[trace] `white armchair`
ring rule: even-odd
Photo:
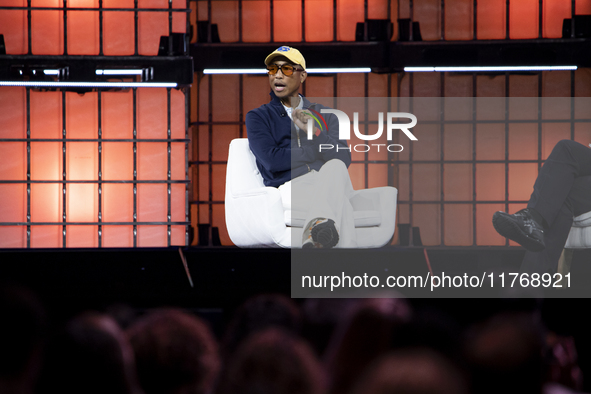
[[[225,208],[226,224],[230,238],[235,245],[242,247],[272,247],[297,248],[301,247],[301,236],[304,224],[304,214],[290,210],[283,203],[279,189],[272,187],[265,187],[246,138],[233,139],[230,144],[226,175]],[[380,187],[355,191],[351,201],[353,205],[358,248],[375,248],[384,246],[390,242],[395,230],[395,224],[397,189],[393,187]]]

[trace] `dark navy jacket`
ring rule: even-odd
[[[313,170],[318,171],[326,161],[336,158],[342,160],[348,168],[351,162],[351,156],[346,140],[338,140],[339,123],[335,114],[322,114],[328,127],[328,132],[323,131],[311,140],[307,139],[306,131],[297,129],[291,120],[279,99],[271,91],[272,101],[248,112],[245,120],[250,148],[256,158],[256,163],[266,186],[277,187],[284,183]],[[318,112],[323,108],[328,108],[318,104],[312,104],[302,96],[304,109],[312,108]],[[335,148],[319,151],[319,144],[332,144]],[[337,144],[340,148],[337,153]]]

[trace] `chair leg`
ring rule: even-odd
[[[564,248],[558,262],[557,273],[561,274],[561,280],[559,285],[562,285],[562,281],[564,278],[564,276],[570,272],[572,260],[574,249],[568,249]]]

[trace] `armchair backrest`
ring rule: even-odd
[[[241,194],[253,189],[264,187],[263,179],[256,165],[256,160],[254,155],[249,148],[249,143],[247,138],[238,138],[231,141],[229,149],[226,174],[226,192],[233,196]]]

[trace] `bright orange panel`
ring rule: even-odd
[[[363,1],[355,0],[337,0],[337,40],[342,41],[355,41],[356,24],[359,22],[363,22],[364,18],[364,8]]]
[[[185,234],[186,230],[185,226],[172,226],[171,231],[171,245],[176,246],[184,246],[185,244]]]
[[[225,221],[225,210],[223,205],[213,205],[213,217],[212,226],[217,227],[219,231],[220,239],[222,245],[232,245],[232,243],[227,232]]]
[[[413,199],[417,201],[429,201],[440,200],[441,196],[440,173],[440,164],[415,164],[413,167]]]
[[[26,247],[26,227],[22,226],[0,226],[0,248],[22,248]]]
[[[32,53],[35,55],[58,55],[63,54],[63,11],[44,10],[42,11],[32,11]],[[32,0],[32,7],[59,7],[63,6],[63,2],[56,0]]]
[[[138,221],[143,222],[151,222],[155,221],[162,222],[166,222],[167,210],[167,186],[164,184],[138,184]]]
[[[94,139],[98,138],[98,102],[96,93],[88,93],[81,95],[74,92],[68,92],[66,95],[66,132],[68,138],[87,139]]]
[[[172,29],[173,33],[186,33],[187,16],[187,12],[173,12]],[[173,0],[172,5],[173,9],[185,9],[187,6],[187,2],[184,0]]]
[[[301,41],[302,36],[301,21],[301,0],[283,0],[283,1],[274,1],[274,40],[279,43],[286,42]]]
[[[174,139],[185,139],[185,97],[182,91],[173,89],[171,91],[171,137]]]
[[[31,220],[34,222],[61,222],[63,209],[62,200],[62,184],[31,184]]]
[[[543,7],[543,38],[562,38],[562,27],[563,19],[571,17],[571,3],[563,0],[544,0]]]
[[[505,164],[487,163],[480,163],[476,165],[476,199],[479,201],[501,201],[505,200]]]
[[[212,199],[216,201],[223,201],[225,197],[225,183],[226,165],[212,165],[212,178],[213,182]]]
[[[476,160],[505,160],[505,124],[477,124],[476,139]]]
[[[230,42],[237,42],[239,38],[239,30],[238,23],[239,25],[238,10],[238,2],[234,0],[228,1],[224,0],[211,2],[212,12],[212,23],[217,23],[220,40],[225,43]]]
[[[510,4],[510,39],[519,39],[538,38],[538,12],[539,0],[521,0],[519,1],[512,1]]]
[[[469,40],[473,39],[473,0],[447,0],[445,3],[445,40]]]
[[[551,152],[554,147],[560,140],[565,139],[571,139],[570,123],[547,123],[542,125],[542,159],[546,159]],[[582,123],[581,126],[585,127],[589,127],[589,123]],[[588,146],[589,142],[585,141],[583,145]]]
[[[165,181],[167,178],[167,147],[166,143],[158,143],[142,142],[137,144],[138,148],[137,162],[138,164],[138,180],[156,180]]]
[[[538,125],[534,123],[521,123],[517,124],[509,124],[509,139],[508,143],[509,149],[509,160],[536,160],[538,157]]]
[[[533,190],[533,185],[538,174],[538,168],[536,163],[513,163],[509,165],[509,200],[529,200],[530,197]]]
[[[270,42],[270,2],[267,0],[260,1],[254,0],[252,1],[246,1],[242,3],[243,11],[242,17],[243,19],[243,42]]]
[[[323,0],[307,1],[305,0],[305,29],[306,41],[311,42],[333,41],[333,16],[334,12],[332,0]]]
[[[243,79],[243,89],[244,93],[243,98],[243,113],[245,117],[247,112],[260,106],[270,101],[270,87],[268,78],[259,76],[249,75],[245,75]],[[304,83],[306,84],[310,83],[309,77]]]
[[[63,246],[62,226],[31,226],[31,248],[56,248]]]
[[[159,89],[146,88],[137,90],[137,106],[138,114],[137,118],[138,132],[138,138],[143,139],[149,138],[152,139],[163,139],[167,138],[167,96],[166,89]]]
[[[477,4],[477,39],[504,39],[506,35],[505,27],[506,1],[504,0],[489,0],[485,1],[479,1]]]
[[[239,116],[239,98],[238,96],[239,76],[235,75],[230,75],[226,76],[213,76],[213,90],[212,99],[213,111],[212,116],[213,121],[237,121]],[[262,63],[263,59],[261,59],[261,65]]]
[[[171,178],[174,180],[185,180],[185,143],[171,143]]]
[[[6,49],[6,53],[10,55],[23,54],[27,53],[28,46],[27,17],[27,12],[24,10],[3,10],[0,13],[0,32],[4,37]],[[1,5],[6,6],[23,7],[27,6],[26,0],[4,0]]]
[[[570,88],[570,71],[547,71],[543,72],[543,76],[542,97],[571,97]]]
[[[2,158],[0,161],[0,180],[26,180],[27,165],[26,146],[26,142],[0,142],[0,157]]]
[[[227,126],[221,125],[215,127],[214,134],[212,154],[212,160],[220,160],[225,161],[228,157],[228,151],[230,142],[234,139],[239,137],[239,126]]]
[[[446,201],[467,201],[472,200],[473,191],[472,188],[472,164],[458,164],[451,163],[447,164],[444,164],[443,183],[444,187],[444,197]]]
[[[26,115],[25,111],[26,107],[25,88],[17,87],[0,87],[0,118],[2,123],[2,127],[0,127],[0,138],[26,138]]]
[[[171,220],[174,222],[185,222],[185,184],[171,184]]]
[[[163,247],[167,246],[167,226],[138,226],[137,233],[137,243],[139,247]]]
[[[138,50],[140,55],[151,56],[157,55],[161,36],[168,36],[169,32],[168,25],[168,16],[167,12],[139,12],[138,29],[139,38],[138,43],[139,48]],[[168,2],[165,0],[139,0],[139,8],[161,8],[168,9]]]
[[[68,142],[66,145],[66,162],[67,168],[66,173],[68,180],[98,180],[98,143],[94,142]]]
[[[68,38],[67,42],[69,55],[99,55],[99,15],[98,11],[69,11],[67,16],[68,30]],[[68,7],[85,8],[98,8],[98,0],[68,0]]]
[[[63,160],[62,151],[62,144],[58,142],[31,142],[31,180],[62,180],[62,164]]]
[[[104,139],[133,139],[133,98],[131,90],[126,92],[102,92],[102,130]]]
[[[133,247],[133,226],[121,226],[123,225],[111,226],[106,225],[102,227],[102,247]]]
[[[94,184],[68,184],[66,189],[67,209],[67,222],[98,222],[98,185]]]
[[[102,185],[102,216],[104,222],[133,222],[133,184],[109,184],[111,183]]]
[[[0,222],[26,222],[26,186],[22,184],[0,184]]]
[[[591,70],[586,68],[578,69],[575,73],[575,97],[591,97]]]
[[[472,217],[473,209],[471,205],[466,205],[446,204],[444,208],[444,242],[446,246],[468,246],[472,245],[472,236],[473,222]]]
[[[368,187],[370,188],[377,187],[388,186],[388,164],[368,164]]]
[[[39,92],[31,91],[30,98],[30,104],[31,138],[58,139],[62,138],[62,92]]]
[[[129,142],[104,142],[102,152],[103,152],[102,159],[103,166],[102,170],[103,180],[133,180],[133,143]]]
[[[134,12],[103,12],[103,51],[105,55],[110,56],[134,55]],[[134,4],[134,0],[103,0],[103,8],[133,8]]]
[[[68,226],[66,236],[66,247],[71,248],[94,248],[98,247],[98,226],[84,225],[80,225],[78,226]]]
[[[591,0],[577,0],[575,8],[577,16],[578,15],[591,14]]]
[[[441,36],[440,10],[441,0],[423,0],[421,1],[414,1],[413,21],[417,21],[420,23],[421,35],[423,40],[439,40]]]

